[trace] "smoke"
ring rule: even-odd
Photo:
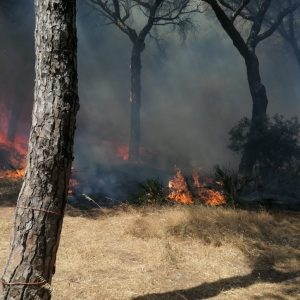
[[[238,158],[227,149],[228,141],[228,131],[241,118],[251,114],[251,100],[246,78],[244,62],[213,16],[201,14],[198,19],[197,31],[189,34],[183,43],[177,33],[171,29],[163,29],[164,53],[160,52],[154,41],[148,40],[143,56],[142,81],[142,144],[151,154],[151,161],[154,165],[169,169],[175,166],[209,168],[216,164],[237,164]],[[98,164],[109,166],[120,162],[116,157],[116,145],[128,144],[129,134],[129,72],[131,43],[126,35],[112,25],[103,25],[104,20],[82,0],[78,7],[78,43],[79,89],[81,108],[79,112],[75,148],[75,167],[86,171],[87,177],[95,175]],[[12,111],[19,109],[17,114],[21,124],[28,132],[28,126],[33,95],[33,77],[34,71],[33,48],[33,3],[29,0],[17,2],[19,9],[26,6],[27,12],[20,15],[11,12],[9,19],[3,10],[0,16],[0,38],[1,98]],[[300,87],[299,83],[300,71],[292,54],[285,44],[276,42],[275,37],[266,41],[259,47],[258,52],[261,63],[262,75],[269,97],[269,115],[277,112],[289,116],[295,115],[299,110]]]
[[[34,60],[34,41],[33,37],[34,21],[32,7],[29,5],[30,1],[24,0],[18,1],[6,1],[0,4],[0,96],[1,107],[6,110],[8,121],[7,135],[9,140],[13,140],[16,134],[28,134],[33,96]]]

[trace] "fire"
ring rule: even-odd
[[[129,149],[128,145],[117,145],[116,148],[116,153],[117,157],[123,160],[123,161],[127,161],[129,158]]]
[[[209,188],[208,184],[209,185],[213,185],[213,181],[211,178],[207,177],[205,178],[205,182],[201,182],[199,174],[197,172],[193,172],[192,179],[193,177],[193,184],[196,196],[200,198],[202,202],[206,205],[212,206],[216,206],[225,204],[226,202],[224,195],[219,191]],[[219,183],[215,181],[215,184],[219,185]]]
[[[119,144],[115,142],[111,142],[115,150],[116,156],[120,159],[124,161],[128,161],[129,159],[129,148],[128,144]],[[135,162],[142,164],[147,162],[152,159],[153,155],[153,152],[152,152],[143,146],[140,146],[139,153],[140,151],[140,158],[138,162]]]
[[[226,203],[225,197],[220,191],[210,188],[209,185],[213,183],[212,178],[206,178],[204,183],[201,181],[198,173],[194,172],[192,176],[193,181],[190,188],[186,179],[182,174],[181,170],[177,170],[174,178],[169,181],[169,188],[170,192],[168,196],[169,199],[183,204],[191,204],[195,203],[195,200],[198,199],[205,205],[213,206],[222,205]]]
[[[207,205],[212,206],[216,206],[225,204],[226,202],[224,195],[221,192],[212,190],[210,189],[206,189],[202,194],[202,198],[204,203]]]
[[[77,179],[73,177],[71,177],[69,183],[69,187],[68,194],[69,196],[74,195],[75,195],[75,190],[79,185],[80,184],[78,179]]]
[[[13,141],[8,140],[6,134],[8,127],[8,122],[7,115],[6,111],[3,105],[0,105],[1,112],[0,115],[0,179],[20,179],[24,176],[25,172],[26,159],[27,149],[27,138],[22,135],[17,135]]]
[[[25,169],[21,169],[19,170],[2,171],[0,171],[0,179],[5,179],[18,180],[24,177],[25,173]]]
[[[176,174],[173,179],[170,180],[168,185],[170,192],[168,196],[169,199],[183,204],[193,204],[193,198],[191,193],[189,190],[187,182],[181,171],[182,170],[177,169]]]

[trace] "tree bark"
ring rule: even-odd
[[[56,257],[61,231],[73,156],[73,143],[76,115],[78,108],[76,53],[77,46],[75,21],[76,9],[76,0],[49,0],[43,1],[35,0],[36,24],[35,38],[36,42],[36,65],[35,98],[32,117],[32,122],[25,178],[18,198],[10,254],[2,278],[2,299],[51,299],[51,293],[48,287],[54,274]]]
[[[141,97],[141,54],[145,47],[144,42],[138,41],[133,44],[131,59],[131,81],[130,104],[130,130],[129,153],[129,161],[134,162],[138,161],[140,157],[140,151],[141,129],[140,119]]]
[[[245,61],[247,70],[247,77],[251,95],[253,104],[252,107],[252,117],[249,135],[249,138],[244,150],[239,167],[239,173],[246,175],[251,175],[253,170],[254,165],[258,157],[259,153],[259,140],[263,131],[265,127],[267,116],[267,109],[268,101],[265,87],[262,83],[260,73],[259,65],[259,61],[254,51],[245,57]]]

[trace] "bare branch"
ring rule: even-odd
[[[294,4],[287,8],[286,8],[279,13],[274,21],[271,23],[269,28],[262,33],[258,35],[257,40],[257,42],[259,42],[267,38],[273,34],[279,27],[283,20],[287,15],[292,15],[292,13],[300,7],[300,3],[294,3]]]
[[[241,35],[236,28],[232,22],[232,21],[226,14],[223,9],[219,4],[217,0],[202,0],[207,3],[211,6],[217,17],[220,23],[225,31],[231,39],[233,43],[243,57],[245,58],[249,55],[249,51],[245,42]]]
[[[109,24],[114,24],[120,28],[124,33],[128,35],[132,42],[138,42],[143,43],[146,37],[150,32],[154,26],[174,25],[183,27],[190,23],[190,15],[193,13],[200,12],[201,5],[198,0],[155,0],[151,1],[141,0],[87,0],[94,5],[103,16],[109,20]],[[145,24],[138,34],[128,21],[134,13],[134,9],[138,9],[146,19],[146,23]]]
[[[283,7],[286,1],[275,2],[275,0],[260,0],[262,1],[254,0],[216,0],[215,2],[219,5],[228,18],[233,24],[238,17],[239,17],[249,22],[249,24],[252,24],[250,28],[250,32],[247,39],[247,43],[250,47],[254,49],[258,43],[264,40],[272,35],[278,29],[282,23],[284,18],[300,7],[300,0],[293,1],[291,0],[287,1],[289,6]],[[270,21],[270,15],[272,11],[274,15],[275,10],[275,15]],[[277,9],[271,8],[272,4],[277,4]]]

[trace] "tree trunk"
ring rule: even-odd
[[[254,165],[257,159],[258,159],[260,142],[259,142],[261,135],[264,130],[267,117],[267,109],[268,101],[265,86],[262,84],[261,79],[259,67],[259,62],[257,57],[255,53],[251,53],[245,60],[246,64],[248,81],[253,103],[252,110],[252,117],[251,124],[248,141],[245,147],[239,167],[239,173],[246,175],[251,175],[253,170]]]
[[[75,128],[76,115],[78,108],[76,56],[76,29],[75,24],[76,0],[49,0],[45,1],[35,0],[36,22],[36,67],[35,96],[26,172],[23,185],[18,198],[10,255],[2,279],[2,299],[51,299],[51,293],[48,287],[54,274],[56,257],[60,236],[73,157],[73,139]]]
[[[12,106],[10,112],[9,111],[8,121],[8,125],[7,130],[6,137],[8,141],[13,143],[15,140],[16,134],[17,132],[18,122],[20,115],[20,106],[16,107],[17,106]]]
[[[13,97],[10,108],[8,118],[8,124],[7,128],[6,137],[8,141],[13,142],[15,141],[16,133],[17,133],[18,125],[21,114],[22,106],[24,102],[22,101],[21,97],[24,97],[24,93],[22,93],[24,91],[20,91],[20,87],[16,86],[14,90],[14,94],[11,94]],[[22,95],[20,98],[21,93]]]
[[[291,41],[291,46],[296,57],[299,68],[300,68],[300,48],[296,40],[292,42]]]
[[[133,46],[131,58],[131,81],[130,104],[130,130],[129,153],[129,161],[135,162],[139,160],[140,150],[141,129],[140,120],[141,96],[141,54],[145,46],[144,42],[136,41]]]

